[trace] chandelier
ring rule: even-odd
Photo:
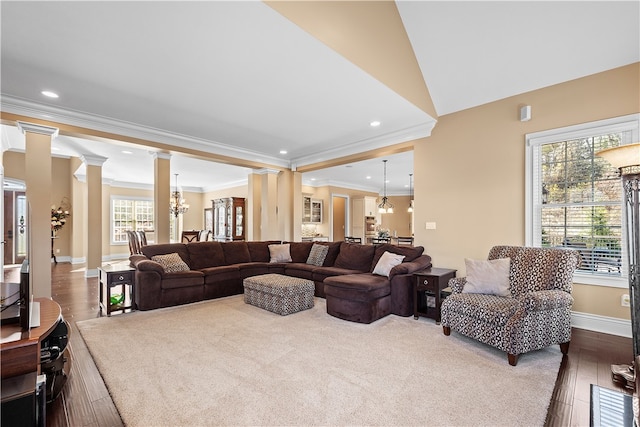
[[[386,164],[387,160],[383,160],[384,168],[383,192],[383,197],[381,203],[378,205],[379,213],[383,214],[388,213],[393,213],[393,204],[389,203],[386,194]]]
[[[188,211],[189,207],[178,188],[178,174],[175,174],[175,178],[176,182],[175,191],[172,192],[170,203],[170,213],[174,215],[177,219],[178,215],[186,213]]]
[[[413,201],[412,182],[412,175],[414,174],[409,174],[410,180],[409,188],[410,196],[410,202],[407,211],[408,212],[410,213],[413,212]]]

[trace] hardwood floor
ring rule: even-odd
[[[68,426],[119,426],[123,424],[103,381],[75,325],[77,321],[98,317],[99,286],[97,278],[84,278],[84,267],[63,263],[52,265],[52,298],[61,305],[63,316],[71,324],[70,350],[72,361],[71,374],[59,398],[47,406],[47,425],[51,427]],[[611,381],[610,364],[630,363],[633,357],[631,339],[578,329],[574,329],[569,353],[562,361],[545,424],[549,426],[588,426],[590,414],[590,384],[596,384],[600,386],[629,393]],[[5,281],[18,281],[19,269],[5,269]]]

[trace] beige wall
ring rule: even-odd
[[[632,65],[530,92],[481,106],[440,117],[431,137],[416,142],[414,150],[416,244],[425,246],[425,252],[431,255],[435,266],[457,268],[460,276],[464,274],[464,258],[485,259],[491,246],[498,244],[524,245],[525,241],[525,134],[640,112],[640,63]],[[629,318],[629,309],[620,307],[620,296],[625,289],[581,285],[576,283],[574,311],[621,318]],[[532,120],[520,123],[518,116],[519,106],[532,105]],[[436,230],[425,230],[425,222],[436,222]]]

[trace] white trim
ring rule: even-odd
[[[86,269],[85,273],[85,277],[87,278],[98,277],[98,269],[96,268],[92,269]]]
[[[71,258],[70,261],[72,265],[83,264],[87,263],[86,262],[86,257],[79,257],[75,258]]]
[[[574,328],[582,329],[630,338],[632,337],[631,324],[630,320],[579,312],[572,311],[571,323]]]
[[[525,246],[539,246],[538,235],[539,216],[540,212],[539,206],[542,202],[538,193],[534,191],[534,186],[538,177],[533,175],[537,170],[537,164],[539,153],[537,149],[544,144],[608,133],[631,132],[632,141],[625,141],[625,143],[637,141],[640,137],[640,113],[632,114],[537,132],[525,135]],[[623,272],[621,276],[614,276],[592,275],[582,272],[576,272],[573,277],[574,283],[617,288],[626,288],[628,284],[626,259],[623,255]],[[621,245],[625,247],[626,233],[623,233]],[[620,205],[624,202],[621,198]]]
[[[33,133],[51,136],[52,139],[58,135],[59,129],[54,127],[31,123],[21,121],[17,121],[16,123],[19,130],[24,134],[28,132]]]

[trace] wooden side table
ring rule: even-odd
[[[436,324],[440,324],[441,316],[440,309],[442,300],[444,299],[443,290],[448,287],[448,283],[450,279],[455,277],[456,273],[455,269],[435,268],[432,268],[414,273],[414,282],[413,286],[414,292],[414,319],[418,319],[421,316],[435,319]]]
[[[135,269],[125,265],[106,265],[98,268],[100,285],[100,315],[102,315],[102,310],[105,309],[107,316],[116,311],[135,310],[134,294],[135,278]],[[112,303],[112,297],[116,295],[113,291],[117,289],[121,292],[117,295],[123,295],[122,302]]]

